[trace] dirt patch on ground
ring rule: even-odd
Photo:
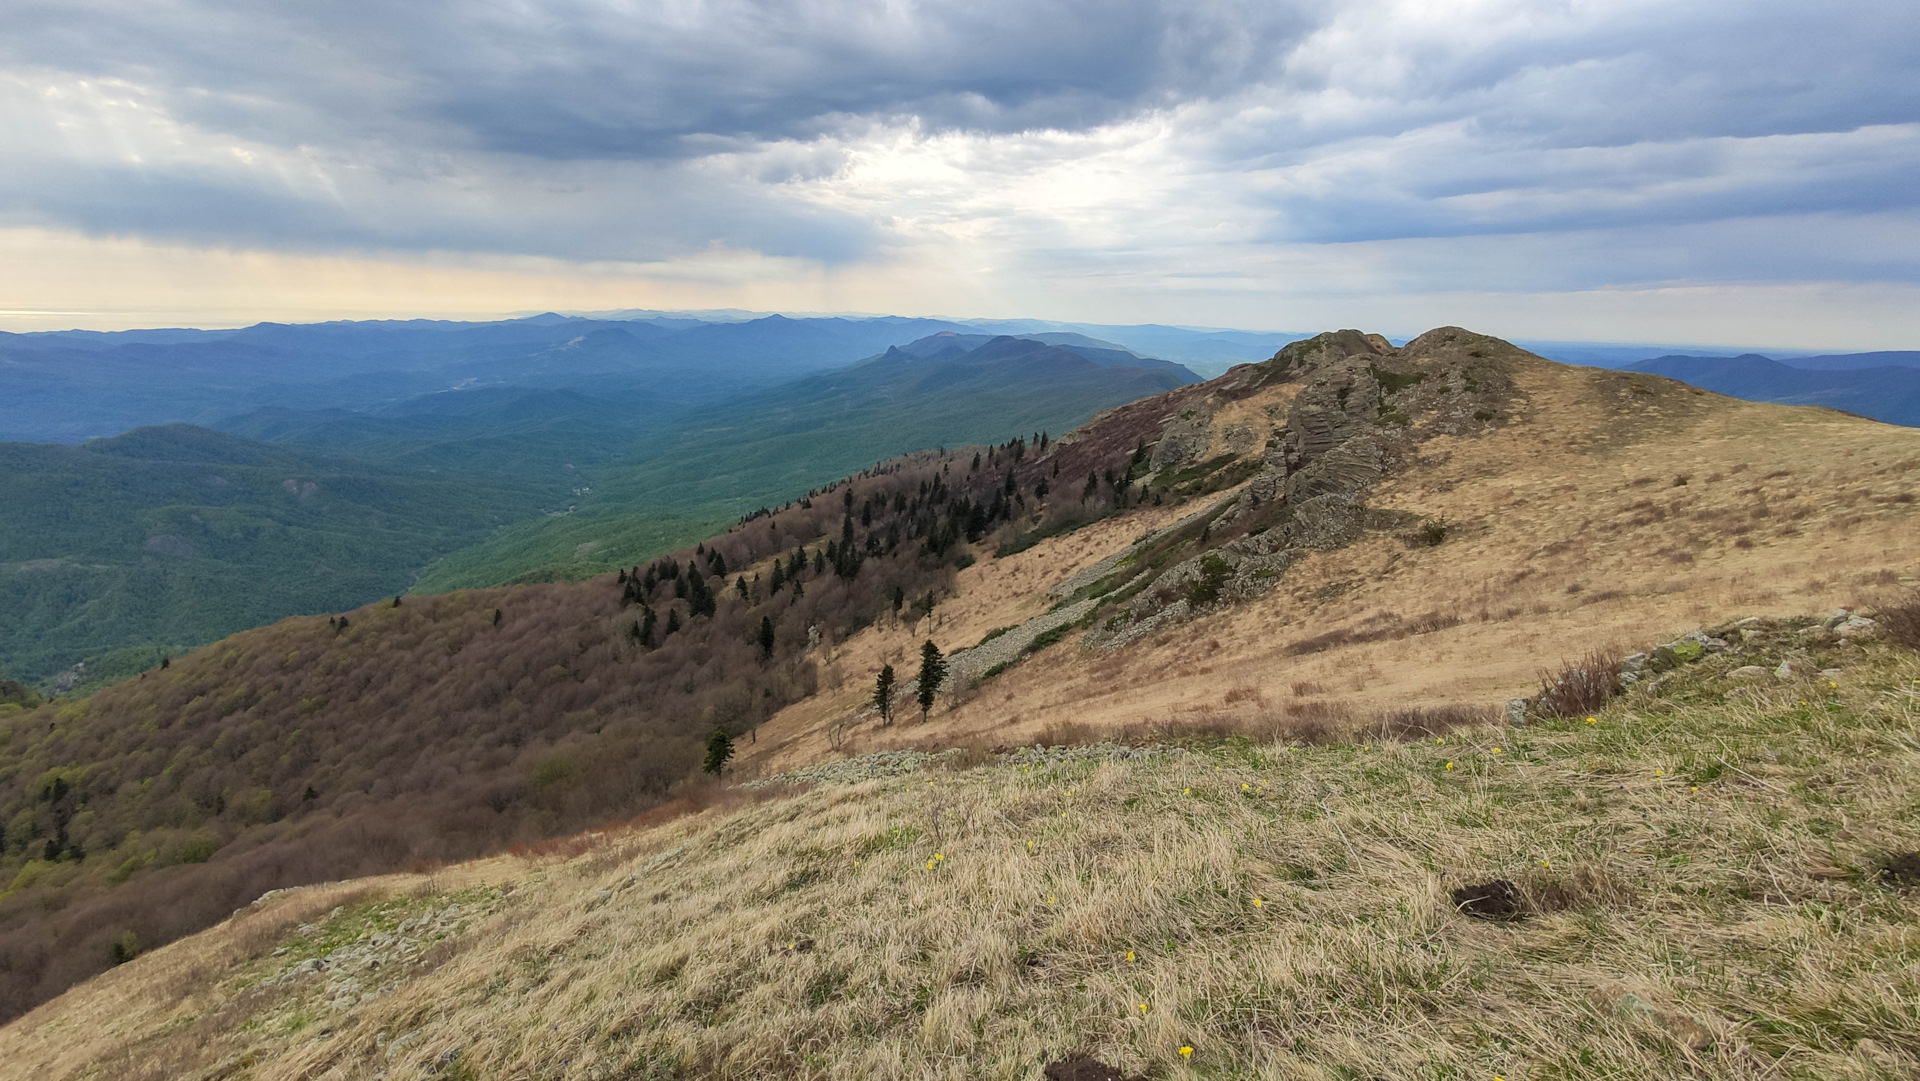
[[[1494,880],[1462,887],[1452,891],[1451,898],[1457,911],[1467,916],[1483,920],[1504,921],[1517,919],[1525,914],[1522,896],[1519,889],[1513,882],[1505,880]]]
[[[1908,888],[1920,885],[1920,852],[1911,851],[1890,856],[1880,868],[1880,877],[1885,881],[1897,887]]]
[[[1125,1075],[1117,1068],[1090,1057],[1075,1055],[1046,1065],[1043,1072],[1047,1081],[1145,1081],[1145,1077]]]

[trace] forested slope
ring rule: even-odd
[[[970,543],[1042,510],[1052,473],[1025,441],[897,459],[653,564],[586,582],[407,597],[334,616],[298,617],[232,637],[82,700],[0,712],[0,978],[0,1016],[11,1016],[114,961],[116,944],[164,942],[209,923],[270,888],[456,859],[638,813],[695,769],[703,742],[715,730],[741,735],[819,686],[810,646],[939,602],[957,566],[972,561]]]

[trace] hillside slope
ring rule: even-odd
[[[938,350],[948,338],[939,335],[832,372],[817,374],[694,412],[632,442],[623,462],[593,470],[591,491],[571,514],[524,523],[442,560],[422,577],[421,592],[529,581],[578,579],[650,557],[662,548],[693,543],[742,515],[836,480],[873,462],[929,447],[1004,441],[1030,433],[1067,430],[1104,409],[1156,395],[1196,380],[1184,367],[1126,356],[1090,359],[1071,349],[1003,336]]]
[[[1822,410],[1738,402],[1651,375],[1556,365],[1489,338],[1445,328],[1396,349],[1348,331],[1289,346],[1277,360],[1105,414],[1056,453],[1118,453],[1141,445],[1128,511],[962,571],[933,620],[870,628],[828,654],[828,666],[861,678],[789,708],[769,723],[742,767],[768,769],[906,743],[1025,742],[1066,721],[1099,730],[1171,722],[1265,725],[1308,713],[1326,718],[1410,705],[1495,704],[1528,690],[1542,668],[1586,651],[1675,634],[1732,610],[1781,615],[1851,603],[1917,578],[1914,478],[1920,474],[1920,432]],[[1008,664],[985,683],[964,679],[929,725],[879,729],[863,697],[880,664],[908,665],[928,635],[950,652],[1078,602],[1067,643],[1026,655],[989,645],[978,664],[955,660],[971,676]]]
[[[901,745],[1006,745],[1142,728],[1339,735],[1415,705],[1467,717],[1532,688],[1540,669],[1595,648],[1660,639],[1731,612],[1790,615],[1868,598],[1910,579],[1920,433],[1823,411],[1738,403],[1649,375],[1562,367],[1481,335],[1444,327],[1401,347],[1348,330],[1289,345],[1271,361],[1105,412],[1067,437],[918,455],[882,464],[654,566],[575,585],[455,593],[352,614],[350,630],[313,618],[243,635],[86,701],[0,717],[0,871],[15,883],[0,900],[0,966],[38,973],[23,1005],[105,965],[125,931],[150,944],[205,924],[264,888],[461,857],[643,811],[687,775],[714,729],[737,737],[739,778]],[[901,686],[891,727],[871,709],[875,672],[890,662],[906,684],[928,636],[952,655],[953,678],[923,725]],[[692,572],[717,578],[708,615],[673,594]],[[669,638],[643,639],[643,609],[684,628]]]
[[[1401,742],[1196,741],[1139,749],[1024,754],[967,769],[939,760],[890,772],[871,760],[816,788],[735,802],[673,822],[596,834],[563,851],[265,897],[215,930],[146,954],[0,1030],[0,1078],[379,1077],[1037,1079],[1046,1065],[1093,1058],[1141,1077],[1894,1079],[1920,1072],[1920,835],[1911,808],[1920,777],[1920,657],[1884,646],[1807,647],[1809,619],[1725,631],[1739,645],[1634,691],[1599,713],[1512,730],[1479,728]],[[1739,668],[1790,659],[1841,666],[1828,678],[1743,682]]]
[[[423,566],[513,520],[538,513],[557,493],[529,479],[447,475],[268,445],[185,425],[168,425],[80,445],[0,443],[0,505],[7,507],[0,552],[0,675],[38,683],[86,659],[90,678],[121,677],[158,663],[161,656],[293,613],[327,611],[408,589]]]

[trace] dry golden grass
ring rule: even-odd
[[[1315,554],[1290,570],[1266,598],[1162,633],[1108,655],[1058,645],[938,708],[931,722],[884,729],[860,711],[880,663],[908,664],[928,629],[872,628],[842,645],[825,692],[776,716],[743,759],[743,770],[764,772],[895,745],[1022,744],[1063,720],[1109,730],[1229,713],[1251,719],[1267,709],[1224,699],[1235,688],[1253,689],[1278,702],[1293,684],[1308,684],[1358,712],[1450,703],[1492,704],[1535,689],[1540,670],[1594,649],[1637,648],[1733,615],[1783,615],[1868,602],[1918,575],[1913,485],[1920,474],[1920,432],[1825,410],[1739,402],[1652,377],[1523,359],[1513,371],[1528,403],[1514,425],[1484,436],[1437,438],[1422,446],[1419,460],[1377,490],[1372,505],[1451,522],[1448,540],[1431,549],[1379,534],[1342,550]],[[934,634],[943,649],[971,645],[983,634],[1045,610],[1044,589],[1201,504],[1149,508],[1040,544],[1008,560],[983,560],[965,573]],[[1289,648],[1328,630],[1375,627],[1434,613],[1461,622],[1445,629],[1296,656]],[[1233,405],[1234,423],[1254,421],[1290,391],[1283,386]],[[853,720],[835,751],[824,733]]]
[[[1840,681],[1748,685],[1726,675],[1755,656],[1711,658],[1596,715],[1523,730],[1480,729],[1434,742],[1308,746],[1232,741],[1190,745],[1158,759],[993,766],[831,786],[614,837],[580,859],[522,864],[505,908],[384,995],[345,1011],[329,1009],[312,983],[260,984],[283,961],[232,944],[250,932],[241,920],[137,960],[0,1030],[0,1077],[64,1077],[1035,1078],[1042,1063],[1076,1049],[1155,1078],[1901,1078],[1920,1070],[1920,897],[1880,882],[1875,870],[1888,853],[1920,847],[1912,800],[1920,779],[1920,660],[1887,647],[1833,649],[1850,660]],[[1518,882],[1534,914],[1512,923],[1478,923],[1454,912],[1450,889],[1497,876]],[[201,965],[188,988],[169,988],[188,963]]]

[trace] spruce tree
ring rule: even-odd
[[[939,688],[945,680],[947,672],[947,663],[933,641],[929,639],[922,646],[917,702],[922,713],[923,725],[927,720]]]
[[[715,600],[710,589],[698,569],[690,566],[687,577],[688,595],[691,616],[712,616],[716,610]]]
[[[873,700],[881,715],[883,726],[889,726],[891,722],[891,704],[895,680],[895,673],[891,665],[884,665],[877,677]]]
[[[681,628],[681,624],[677,608],[673,607],[669,607],[669,612],[663,634],[663,637],[675,633]]]
[[[763,659],[771,659],[774,651],[775,641],[775,629],[770,617],[763,615],[757,638],[761,653]]]
[[[733,741],[724,731],[715,730],[707,741],[705,761],[702,768],[707,774],[719,775],[733,755]]]

